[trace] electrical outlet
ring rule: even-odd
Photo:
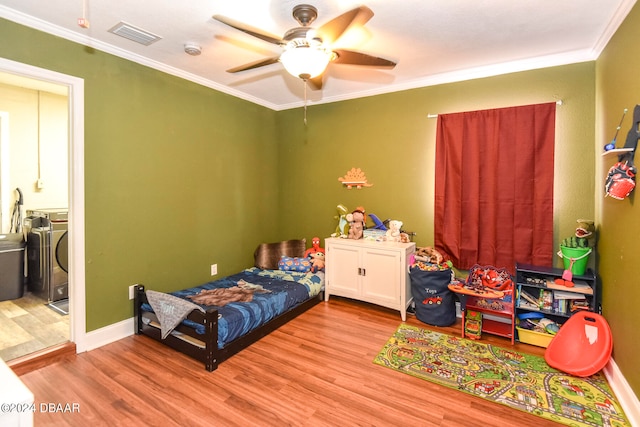
[[[211,267],[211,274],[212,276],[217,275],[217,264],[212,264]]]
[[[135,289],[137,285],[138,284],[134,284],[134,285],[129,286],[129,300],[133,300],[135,295]]]

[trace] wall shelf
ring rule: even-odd
[[[605,157],[609,155],[615,154],[619,155],[624,153],[628,153],[634,151],[634,149],[630,148],[616,148],[618,149],[614,149],[606,151],[602,153],[602,156]]]

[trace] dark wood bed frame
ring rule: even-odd
[[[141,309],[142,304],[148,303],[144,286],[138,285],[135,289],[134,307],[135,331],[137,335],[145,335],[167,345],[176,350],[204,363],[205,367],[208,371],[214,371],[220,363],[224,361],[314,306],[323,300],[322,293],[296,306],[261,326],[229,343],[219,350],[217,345],[218,337],[218,310],[210,309],[204,313],[198,310],[194,310],[186,317],[190,320],[205,325],[205,334],[197,334],[194,329],[180,324],[175,330],[183,334],[198,340],[205,344],[204,348],[188,342],[171,334],[164,339],[161,338],[161,332],[159,328],[143,323],[143,315],[157,321],[153,313],[146,312]]]

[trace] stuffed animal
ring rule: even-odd
[[[583,219],[578,219],[577,221],[578,225],[576,229],[575,236],[579,238],[583,238],[587,239],[588,243],[587,247],[593,247],[595,242],[595,226],[593,220]]]
[[[316,252],[320,252],[324,253],[325,249],[320,247],[320,238],[318,237],[313,237],[312,240],[312,247],[308,249],[304,252],[304,257],[311,258],[311,254]]]
[[[366,229],[367,218],[367,214],[365,208],[362,206],[358,206],[354,209],[362,212],[363,216],[363,223]]]
[[[315,273],[319,271],[324,271],[325,265],[325,253],[323,252],[315,252],[310,254],[311,260],[311,272]]]
[[[415,257],[417,260],[427,262],[433,264],[440,264],[444,261],[444,257],[439,251],[432,247],[416,247]]]
[[[492,268],[488,268],[483,272],[481,274],[481,281],[482,285],[491,289],[502,291],[508,288],[513,287],[513,281],[509,278],[504,278],[499,272]]]
[[[330,235],[333,237],[337,237],[346,238],[348,234],[348,228],[349,224],[346,218],[348,210],[344,205],[340,204],[336,206],[337,208],[338,215],[333,217],[338,219],[338,224],[336,227],[335,232]]]
[[[389,228],[385,235],[385,240],[388,241],[401,242],[401,228],[403,224],[402,221],[396,220],[390,220],[389,223]]]
[[[364,219],[365,217],[363,211],[356,210],[346,216],[349,222],[350,226],[348,234],[348,238],[356,240],[363,238],[364,226]]]

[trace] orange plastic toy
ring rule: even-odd
[[[549,344],[545,352],[545,359],[548,365],[556,369],[578,377],[588,377],[600,371],[610,361],[613,345],[611,330],[604,317],[596,313],[583,311],[576,313],[565,322]]]

